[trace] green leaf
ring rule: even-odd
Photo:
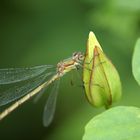
[[[136,43],[133,55],[132,66],[132,68],[133,74],[135,78],[139,85],[140,85],[140,38],[139,38]]]
[[[140,140],[140,109],[135,107],[129,107],[119,106],[121,107],[116,107],[112,108],[97,116],[92,119],[87,125],[85,129],[85,133],[83,137],[83,140]]]

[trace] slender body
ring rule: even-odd
[[[4,118],[18,107],[26,101],[30,99],[32,97],[38,93],[43,89],[48,86],[52,83],[60,78],[68,72],[74,69],[77,69],[77,66],[80,66],[82,61],[83,61],[84,57],[81,52],[78,52],[74,53],[72,57],[62,61],[57,64],[56,73],[57,74],[55,74],[47,81],[37,87],[26,95],[24,96],[20,99],[14,103],[8,108],[3,111],[0,115],[0,120],[2,120]]]

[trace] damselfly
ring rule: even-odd
[[[67,73],[74,69],[76,69],[80,66],[82,66],[82,62],[84,58],[84,55],[80,52],[76,52],[69,58],[62,61],[57,64],[56,71],[51,73],[50,69],[54,66],[50,65],[47,65],[39,66],[28,68],[18,68],[4,69],[0,69],[0,86],[2,90],[1,92],[0,90],[0,106],[5,105],[13,101],[17,100],[16,102],[12,104],[9,108],[5,109],[0,115],[0,121],[22,104],[29,99],[35,95],[38,94],[37,98],[41,95],[41,91],[42,93],[50,84],[54,83],[54,87],[48,99],[44,109],[43,120],[44,127],[45,126],[47,126],[52,122],[55,110],[59,83],[59,79]],[[49,76],[49,80],[47,80],[48,78]]]

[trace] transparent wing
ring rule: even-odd
[[[37,103],[39,99],[43,96],[44,92],[45,91],[46,91],[48,87],[46,87],[42,89],[39,93],[39,94],[36,95],[33,101],[35,103]],[[53,75],[56,74],[55,72],[53,73],[49,76],[48,77],[49,80],[51,78],[49,77]]]
[[[24,81],[8,85],[1,85],[1,88],[0,88],[2,91],[0,93],[0,106],[4,105],[13,101],[25,95],[33,90],[44,82],[45,82],[48,76],[52,74],[52,72],[48,73],[47,74],[45,73],[38,76],[34,78]]]
[[[48,87],[46,87],[42,89],[39,93],[39,94],[36,95],[33,101],[35,103],[37,103],[39,99],[43,96],[44,92],[45,91],[46,91]]]
[[[39,66],[28,68],[16,68],[4,69],[0,69],[0,85],[7,84],[15,83],[18,82],[26,80],[30,78],[37,77],[35,76],[39,75],[44,72],[50,68],[54,67],[51,65],[41,65],[43,66]]]
[[[44,109],[43,119],[43,123],[45,127],[48,127],[51,123],[53,119],[56,107],[56,103],[58,94],[58,91],[60,80],[57,80],[55,83],[55,84],[50,94]]]

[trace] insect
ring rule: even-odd
[[[112,104],[112,103],[119,100],[121,96],[121,84],[119,76],[115,68],[109,59],[107,58],[93,32],[90,32],[87,45],[86,54],[84,55],[80,52],[73,53],[72,57],[69,58],[62,61],[57,64],[55,72],[51,70],[54,66],[50,65],[46,65],[28,68],[1,69],[0,68],[0,106],[5,105],[13,101],[16,101],[10,107],[3,111],[0,115],[0,120],[1,120],[26,101],[37,94],[39,95],[35,98],[38,100],[42,94],[50,84],[54,83],[54,87],[48,99],[44,109],[43,122],[44,126],[49,126],[53,119],[56,106],[59,84],[59,79],[69,72],[75,69],[79,69],[79,67],[83,67],[83,85],[88,101],[95,107],[100,107],[104,106],[108,109]],[[4,90],[1,91],[1,89],[6,89]]]
[[[73,53],[72,57],[69,58],[62,61],[57,64],[55,73],[50,70],[55,66],[49,65],[45,65],[28,68],[18,68],[4,69],[0,69],[0,85],[1,89],[6,89],[1,91],[0,92],[0,106],[5,105],[13,101],[16,101],[11,106],[6,109],[1,113],[0,114],[0,121],[8,115],[18,107],[35,95],[38,94],[37,98],[39,98],[43,92],[50,84],[54,83],[54,86],[45,106],[44,110],[43,119],[43,123],[45,127],[49,126],[53,119],[54,114],[55,110],[57,97],[58,93],[59,83],[59,79],[72,70],[76,69],[80,66],[82,66],[82,62],[84,58],[84,55],[80,52],[75,52],[77,53]]]

